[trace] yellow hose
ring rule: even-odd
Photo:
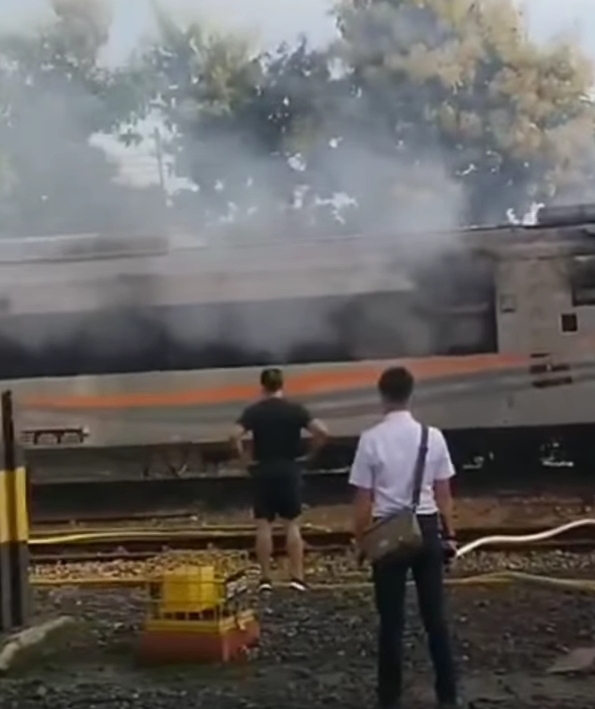
[[[535,575],[513,572],[496,572],[487,574],[465,577],[444,579],[447,586],[506,585],[518,581],[569,591],[590,592],[595,593],[595,581],[591,581],[579,579],[562,579],[546,576]],[[341,590],[345,591],[363,589],[371,587],[371,582],[352,582],[345,584],[319,584],[311,585],[312,590]],[[409,581],[408,585],[412,585],[413,581]]]
[[[455,586],[462,585],[503,584],[518,581],[560,589],[587,592],[595,592],[595,580],[573,579],[563,579],[511,571],[503,571],[479,575],[446,579],[446,584]],[[482,547],[492,544],[517,544],[550,539],[572,529],[587,526],[595,526],[595,518],[586,518],[568,523],[546,531],[527,535],[497,535],[480,538],[462,547],[457,551],[456,558],[460,558]],[[112,578],[108,577],[92,576],[75,579],[45,579],[33,576],[31,580],[32,585],[40,587],[52,587],[69,585],[84,586],[141,586],[149,582],[146,577],[133,576]],[[117,533],[102,533],[40,538],[29,542],[41,545],[74,540],[78,541],[101,538],[113,538]],[[370,581],[330,584],[316,584],[312,586],[313,590],[346,590],[370,587]],[[163,536],[164,532],[149,532],[142,532],[142,536]],[[188,535],[187,531],[179,532]],[[280,584],[281,588],[287,584]]]
[[[71,543],[91,541],[106,541],[114,539],[121,539],[126,542],[135,539],[151,539],[183,537],[187,538],[224,537],[235,536],[241,528],[243,532],[247,527],[238,525],[238,530],[228,527],[224,529],[213,527],[193,530],[183,529],[161,529],[149,530],[132,528],[128,530],[122,529],[108,531],[71,533],[41,537],[34,537],[29,540],[29,546],[41,546],[62,543]],[[572,529],[587,526],[595,526],[595,518],[584,518],[541,532],[525,535],[497,535],[480,538],[462,547],[457,551],[456,558],[460,558],[477,549],[494,544],[515,544],[546,540],[552,538]],[[323,533],[330,530],[325,527],[311,526],[303,527],[308,530]]]
[[[236,531],[212,531],[208,532],[181,530],[137,530],[130,532],[114,531],[79,533],[33,538],[29,540],[29,547],[42,546],[56,544],[74,544],[79,542],[100,541],[119,540],[123,543],[137,539],[164,539],[164,541],[174,538],[181,537],[189,539],[200,538],[217,538],[238,536]]]
[[[595,593],[595,580],[558,578],[520,572],[506,572],[506,575],[510,581],[518,581],[538,585],[557,588],[563,590],[571,590]]]
[[[517,581],[563,590],[595,593],[595,581],[579,579],[562,579],[553,577],[529,574],[518,572],[509,572],[503,571],[456,578],[446,578],[445,583],[449,586],[506,585]],[[72,579],[63,578],[55,579],[32,576],[31,581],[32,585],[39,588],[52,588],[69,586],[103,588],[142,587],[148,584],[153,577],[141,576],[125,576],[119,577],[89,576]],[[340,591],[363,590],[371,587],[371,581],[352,581],[347,583],[327,583],[311,584],[310,588],[314,591]],[[283,589],[289,587],[289,583],[280,583],[275,586]]]
[[[86,576],[74,579],[62,578],[45,578],[33,575],[30,578],[30,584],[34,587],[43,589],[46,588],[56,588],[68,586],[101,588],[142,587],[148,584],[148,578],[143,576],[118,577]]]
[[[89,576],[74,580],[62,578],[56,579],[48,579],[32,576],[31,581],[32,585],[39,587],[49,587],[69,585],[96,586],[142,586],[148,583],[154,576],[133,575],[117,577]],[[510,582],[505,575],[497,572],[466,577],[447,579],[446,583],[450,585],[498,584]],[[346,583],[328,583],[312,584],[308,586],[313,590],[331,590],[368,588],[372,586],[370,581],[351,581]],[[289,583],[283,582],[274,585],[280,588],[289,588]]]
[[[175,529],[156,529],[152,530],[140,529],[121,529],[98,532],[82,532],[61,534],[52,536],[35,537],[29,538],[29,547],[57,544],[66,544],[93,541],[121,540],[123,542],[139,539],[168,539],[180,537],[190,539],[235,537],[239,532],[254,531],[254,527],[249,530],[244,527],[240,530],[229,528],[221,529],[214,527],[190,530],[186,528]],[[333,531],[328,528],[309,525],[303,527],[303,531],[322,533]]]
[[[51,526],[44,524],[31,529],[30,539],[42,539],[46,537],[57,537],[68,536],[72,534],[90,534],[117,533],[123,535],[141,533],[149,531],[189,530],[189,523],[174,523],[167,526],[163,524],[157,525],[125,525],[121,526],[108,524],[98,525],[88,525],[80,524]],[[224,532],[245,533],[254,532],[254,525],[245,524],[239,525],[195,525],[191,526],[192,531],[206,533]]]

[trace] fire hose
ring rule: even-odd
[[[567,523],[544,531],[525,535],[494,535],[477,539],[459,548],[454,555],[455,560],[459,559],[474,551],[494,544],[503,545],[512,545],[543,541],[554,538],[571,530],[583,527],[595,527],[595,518],[585,518]],[[513,571],[503,571],[468,578],[468,582],[480,583],[507,583],[518,581],[564,590],[569,590],[595,592],[595,580],[577,579],[565,579],[549,576]],[[461,583],[466,581],[465,577],[451,579],[452,584]]]
[[[595,593],[595,580],[579,579],[570,579],[506,570],[464,577],[447,578],[446,585],[481,585],[508,584],[516,581],[569,591],[590,592]],[[502,545],[508,545],[523,544],[548,540],[571,530],[583,527],[595,526],[595,518],[583,518],[545,531],[523,535],[496,535],[479,538],[459,548],[453,555],[452,560],[457,560],[483,547],[495,544]],[[359,583],[350,584],[335,584],[331,587],[327,584],[321,584],[316,587],[322,589],[331,589],[363,588],[370,583]]]
[[[508,535],[497,535],[480,538],[463,546],[455,552],[455,558],[459,559],[473,551],[492,544],[509,544],[514,546],[515,544],[536,542],[543,541],[553,538],[573,529],[589,526],[595,526],[595,518],[583,518],[585,519],[576,520],[554,528],[540,532],[531,534],[514,536]]]
[[[447,578],[447,585],[481,585],[503,584],[519,581],[564,590],[571,590],[595,593],[595,580],[575,579],[566,579],[549,576],[512,571],[500,571],[478,575]],[[548,540],[571,530],[583,527],[595,526],[595,518],[583,518],[545,531],[524,535],[496,535],[479,538],[461,547],[454,555],[455,561],[481,548],[495,544],[508,545],[523,544]],[[32,578],[32,584],[42,586],[76,585],[111,586],[137,586],[147,582],[140,576],[109,578],[95,576],[77,579],[54,579]],[[348,582],[336,584],[316,584],[312,586],[313,590],[351,589],[368,587],[370,582]]]

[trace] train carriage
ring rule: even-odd
[[[315,240],[279,239],[241,244],[223,238],[214,245],[165,236],[124,238],[91,235],[0,242],[0,377],[13,389],[19,410],[19,429],[35,461],[63,460],[69,448],[120,450],[126,447],[190,445],[199,450],[225,441],[231,419],[256,392],[257,369],[272,362],[286,366],[290,393],[303,399],[328,422],[337,439],[351,446],[361,429],[378,418],[375,378],[390,361],[405,360],[419,379],[415,405],[421,416],[445,430],[459,461],[486,458],[529,464],[551,438],[562,439],[580,464],[589,462],[588,436],[595,414],[595,212],[583,208],[568,212],[545,210],[538,225],[467,230],[461,233]],[[37,432],[85,429],[84,443],[37,435]]]

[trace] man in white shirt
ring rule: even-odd
[[[436,427],[428,430],[428,444],[420,497],[416,512],[424,540],[423,549],[407,561],[387,558],[373,564],[373,575],[376,605],[380,618],[378,657],[378,699],[380,709],[396,709],[400,706],[405,589],[407,572],[411,568],[416,586],[421,616],[428,636],[429,648],[435,672],[438,707],[458,707],[455,671],[449,635],[444,612],[443,572],[445,546],[454,552],[453,508],[450,481],[455,472],[443,434]],[[413,376],[404,367],[394,367],[386,370],[379,379],[378,386],[386,416],[384,420],[361,435],[348,482],[357,488],[354,503],[354,532],[358,545],[372,520],[382,519],[412,505],[414,471],[420,445],[422,426],[413,418],[408,408],[414,385]]]

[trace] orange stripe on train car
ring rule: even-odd
[[[159,407],[230,403],[250,399],[258,394],[258,385],[227,385],[214,388],[207,388],[179,391],[122,393],[90,395],[48,396],[32,396],[23,398],[20,402],[22,406],[34,408],[88,409]],[[398,360],[400,364],[407,366],[418,380],[424,380],[502,370],[525,365],[529,362],[526,356],[513,354],[507,355],[500,354],[425,358]],[[374,386],[381,371],[386,367],[387,363],[383,362],[372,365],[354,365],[346,369],[306,372],[288,377],[287,393],[294,396],[319,394]]]

